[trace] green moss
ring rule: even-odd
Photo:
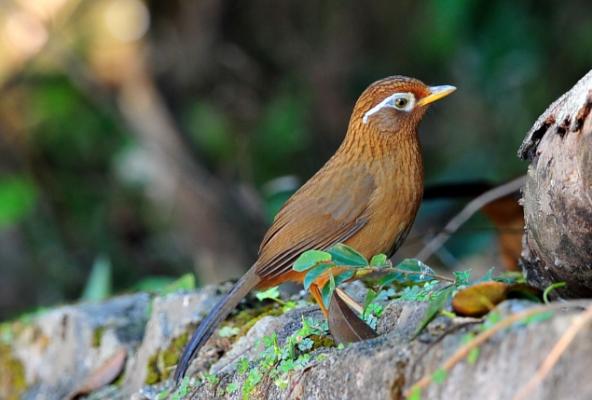
[[[178,361],[181,354],[189,338],[190,333],[195,329],[196,325],[192,323],[186,330],[186,332],[171,340],[170,344],[165,348],[150,357],[146,366],[147,372],[145,384],[152,385],[168,379]],[[273,303],[259,307],[245,309],[230,317],[224,326],[239,327],[239,334],[229,339],[235,340],[247,333],[248,331],[257,321],[266,316],[278,316],[284,314],[282,308],[277,304]]]
[[[147,370],[146,378],[144,383],[148,385],[153,385],[161,381],[161,376],[157,366],[158,353],[157,353],[150,357],[146,366]]]
[[[168,379],[179,359],[180,355],[186,344],[189,338],[189,332],[194,330],[194,324],[186,332],[171,340],[170,344],[165,348],[150,357],[147,364],[147,373],[145,381],[145,384],[152,385]]]
[[[93,332],[92,342],[91,343],[92,347],[97,348],[101,347],[102,338],[106,330],[106,327],[102,326],[97,328],[96,327],[94,331]]]
[[[20,361],[15,357],[10,346],[5,344],[0,344],[0,370],[2,370],[2,374],[0,374],[0,398],[8,400],[16,400],[20,398],[22,393],[26,388],[26,381],[24,367]]]
[[[314,344],[312,350],[315,350],[319,348],[324,348],[335,347],[336,345],[335,341],[334,340],[331,336],[325,335],[312,335],[308,337],[313,341]]]
[[[284,312],[278,304],[272,303],[271,304],[265,305],[261,307],[251,308],[243,310],[230,318],[224,326],[239,327],[239,334],[232,338],[235,340],[244,335],[254,326],[256,322],[266,316],[281,316]]]

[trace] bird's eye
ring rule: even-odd
[[[394,104],[396,109],[404,110],[408,104],[409,102],[410,101],[406,98],[400,97],[395,100]]]
[[[396,93],[391,95],[384,99],[379,103],[366,112],[363,117],[363,122],[367,124],[369,117],[370,117],[386,107],[390,108],[394,108],[400,111],[409,112],[413,110],[416,104],[416,100],[414,94],[410,92],[404,93]]]

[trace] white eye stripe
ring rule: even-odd
[[[396,109],[402,111],[409,112],[414,108],[416,103],[416,99],[414,94],[410,92],[404,93],[396,93],[386,98],[375,106],[373,107],[364,114],[363,121],[364,124],[367,123],[369,117],[378,112],[382,109],[387,107]]]

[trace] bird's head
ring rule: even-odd
[[[352,123],[354,119],[359,128],[370,128],[383,134],[408,132],[414,134],[421,119],[430,104],[446,96],[457,89],[453,86],[446,85],[438,86],[429,86],[416,79],[400,76],[393,76],[374,82],[364,91],[356,103],[352,117]]]

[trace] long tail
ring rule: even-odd
[[[203,319],[187,344],[177,365],[174,375],[174,379],[177,385],[183,378],[191,362],[194,357],[214,332],[217,327],[250,291],[259,283],[260,279],[256,274],[254,267],[247,271],[225,296],[222,300],[218,302],[205,318]]]

